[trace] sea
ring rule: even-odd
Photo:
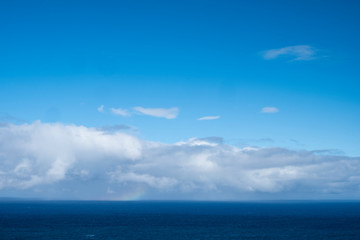
[[[174,239],[178,240],[239,239],[328,239],[360,239],[360,202],[323,202],[299,201],[248,202],[150,201],[12,201],[0,201],[0,240],[7,240],[46,240],[54,239],[69,240],[104,240],[131,239],[144,240],[148,239],[161,240]]]

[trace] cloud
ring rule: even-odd
[[[178,184],[177,180],[172,178],[166,177],[157,177],[147,174],[140,174],[133,172],[122,172],[120,167],[116,170],[108,173],[108,176],[109,174],[111,180],[120,183],[142,183],[154,188],[161,189],[172,187]]]
[[[221,137],[214,136],[210,137],[201,138],[198,140],[203,140],[207,142],[208,142],[212,143],[211,142],[215,143],[220,144],[224,143],[224,139]]]
[[[297,61],[302,60],[311,60],[315,59],[315,56],[316,52],[314,48],[308,45],[298,45],[296,46],[290,46],[282,48],[268,50],[263,52],[263,58],[267,60],[275,59],[281,56],[295,57],[294,58],[293,60]]]
[[[100,199],[126,199],[197,199],[240,200],[245,196],[282,198],[288,196],[300,196],[304,198],[319,198],[323,196],[339,198],[350,196],[354,198],[360,197],[360,158],[323,154],[312,151],[295,151],[282,148],[265,148],[247,147],[241,148],[222,143],[221,138],[194,138],[174,144],[167,144],[141,140],[131,135],[118,132],[106,133],[98,129],[74,125],[52,124],[36,122],[31,124],[13,125],[15,124],[0,125],[0,197],[8,193],[18,196],[70,199]]]
[[[131,126],[120,124],[116,125],[104,126],[96,129],[98,129],[98,130],[106,132],[115,132],[119,131],[128,130],[136,131],[136,128]]]
[[[203,116],[205,117],[201,117],[196,120],[215,120],[220,118],[220,116]]]
[[[116,159],[117,162],[123,159],[129,160],[139,158],[141,154],[141,144],[139,140],[132,136],[117,132],[113,134],[106,134],[94,128],[87,128],[82,126],[55,124],[46,124],[39,122],[30,124],[1,126],[0,131],[0,172],[4,172],[0,177],[0,188],[7,186],[19,188],[29,188],[37,185],[46,184],[50,184],[64,179],[68,176],[70,169],[74,172],[88,171],[88,169],[80,168],[74,167],[79,164],[83,166],[87,165],[91,166],[96,161]]]
[[[172,119],[176,118],[179,112],[179,109],[175,107],[166,109],[164,108],[148,108],[138,107],[134,107],[134,110],[142,114],[151,116],[156,117],[160,117],[168,119]]]
[[[124,116],[124,117],[129,116],[131,115],[128,110],[119,108],[112,108],[110,109],[113,114],[117,115]]]
[[[104,105],[101,105],[101,106],[96,109],[100,112],[103,112],[104,110]]]
[[[261,111],[263,113],[275,113],[279,112],[278,108],[274,107],[263,107]]]

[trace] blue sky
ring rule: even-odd
[[[0,122],[20,127],[37,124],[38,119],[43,124],[119,130],[140,140],[168,144],[175,144],[193,138],[201,139],[215,137],[231,147],[260,147],[280,148],[297,151],[331,150],[332,154],[348,157],[360,157],[360,100],[359,47],[360,3],[353,1],[316,1],[50,1],[5,1],[0,4]]]

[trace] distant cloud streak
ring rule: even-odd
[[[166,109],[167,108],[148,108],[138,107],[134,107],[134,110],[139,113],[150,116],[164,118],[169,119],[173,119],[177,117],[179,112],[179,109],[175,107]]]
[[[278,108],[274,107],[263,107],[261,111],[263,113],[275,113],[279,112]]]
[[[110,109],[113,114],[122,116],[126,117],[131,115],[128,110],[120,108],[112,108]]]
[[[100,112],[104,112],[104,105],[102,105],[96,109],[99,111]]]
[[[104,126],[96,129],[99,130],[106,132],[114,132],[128,130],[136,131],[136,128],[131,126],[120,124],[116,125]]]
[[[201,117],[196,120],[215,120],[220,118],[220,116],[203,116],[205,117]]]
[[[292,57],[294,61],[307,60],[311,60],[315,59],[315,54],[316,52],[314,48],[308,45],[297,45],[295,46],[290,46],[282,48],[276,49],[271,49],[263,52],[263,58],[267,60],[270,60],[275,59],[281,56],[285,56]]]

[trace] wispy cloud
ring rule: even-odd
[[[131,115],[128,110],[119,108],[112,108],[110,109],[113,114],[123,116],[129,116]]]
[[[263,107],[261,111],[263,113],[275,113],[279,112],[279,109],[275,107]]]
[[[142,114],[151,116],[155,117],[159,117],[168,119],[172,119],[176,118],[179,112],[179,109],[175,107],[166,109],[164,108],[148,108],[138,107],[134,107],[134,110]]]
[[[215,120],[220,118],[220,116],[203,116],[205,117],[201,117],[196,120]]]
[[[102,105],[98,107],[97,110],[100,112],[104,112],[104,105]]]
[[[294,57],[293,61],[307,60],[311,60],[315,59],[316,50],[312,47],[308,45],[297,45],[295,46],[290,46],[282,48],[277,49],[273,49],[267,50],[262,53],[263,54],[263,58],[267,60],[275,59],[281,56],[285,56]]]

